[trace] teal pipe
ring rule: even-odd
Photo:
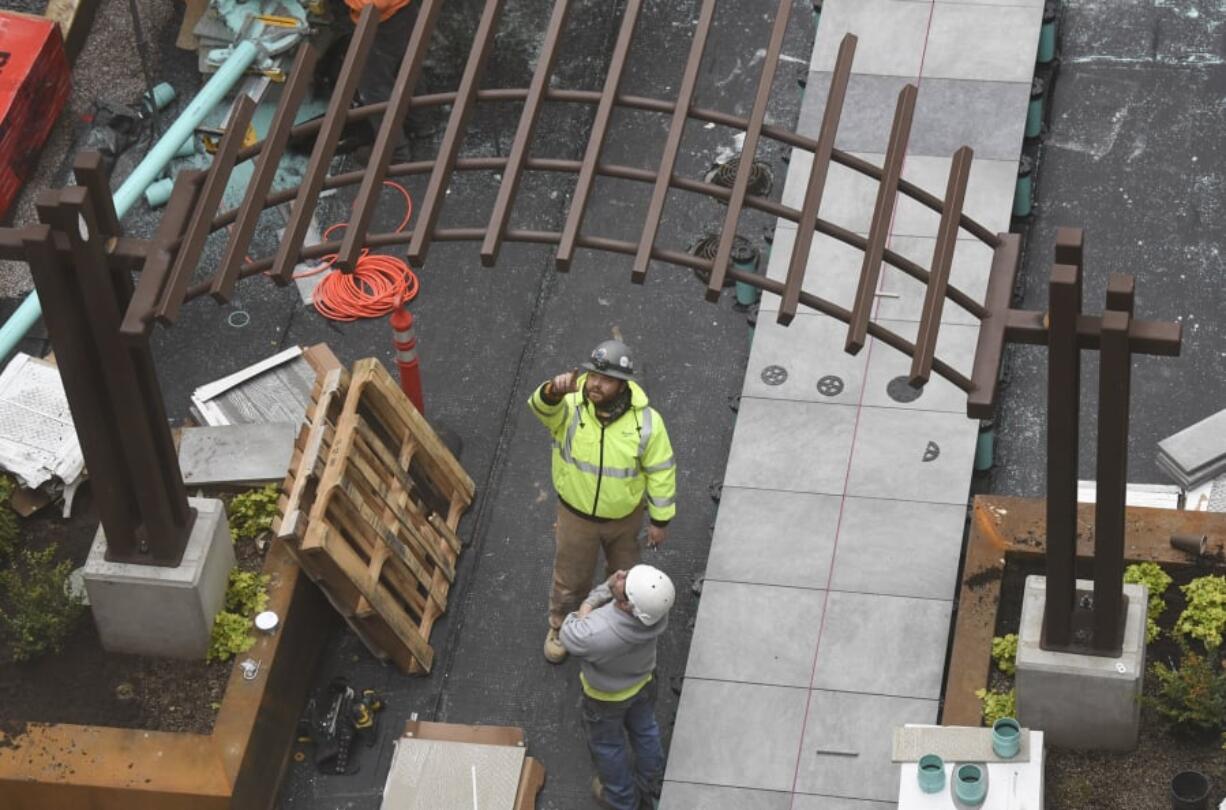
[[[1013,207],[1013,217],[1025,217],[1030,215],[1032,208],[1032,197],[1033,183],[1032,179],[1033,161],[1029,156],[1023,155],[1020,160]]]
[[[230,57],[209,80],[184,111],[154,146],[113,195],[113,201],[118,216],[122,218],[141,196],[143,192],[158,176],[180,147],[195,131],[204,118],[229,92],[260,53],[260,49],[251,41],[244,41],[237,46]],[[42,314],[41,305],[36,291],[31,291],[11,317],[0,328],[0,361],[6,360],[20,341]]]
[[[1056,46],[1058,4],[1050,0],[1045,5],[1042,20],[1039,43],[1036,61],[1041,64],[1048,64],[1055,58]]]
[[[1032,85],[1025,129],[1025,138],[1038,138],[1042,134],[1043,112],[1043,101],[1045,90],[1045,81],[1040,77],[1035,77],[1032,81]]]

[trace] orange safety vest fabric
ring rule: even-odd
[[[362,9],[368,5],[373,5],[379,13],[380,21],[385,21],[395,13],[408,5],[412,0],[345,0],[346,4],[351,10],[351,16],[356,21]]]

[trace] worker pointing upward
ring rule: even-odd
[[[609,340],[598,344],[580,370],[559,374],[536,389],[528,402],[533,412],[553,435],[552,478],[558,497],[555,556],[544,655],[551,663],[559,663],[567,657],[558,635],[562,622],[591,588],[599,552],[603,549],[607,575],[633,567],[640,559],[638,540],[645,507],[650,521],[647,544],[656,548],[667,538],[667,525],[675,514],[676,473],[674,455],[662,416],[648,405],[648,396],[634,380],[635,367],[629,348],[619,340]]]

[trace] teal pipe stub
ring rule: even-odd
[[[926,754],[919,759],[917,767],[917,779],[920,789],[925,793],[937,793],[943,790],[945,783],[945,773],[943,760],[935,754]]]
[[[185,140],[183,143],[175,153],[175,158],[185,158],[193,156],[196,152],[196,146],[195,137],[193,136]]]
[[[1043,118],[1043,107],[1045,91],[1045,81],[1040,77],[1034,77],[1032,85],[1025,129],[1025,138],[1037,138],[1041,134]]]
[[[151,94],[147,92],[145,96],[146,103],[150,98],[152,94],[152,101],[157,110],[161,110],[168,106],[175,99],[177,95],[176,91],[173,86],[165,82],[155,85],[152,89]]]
[[[990,420],[983,420],[980,425],[977,441],[974,462],[974,469],[978,472],[985,472],[991,469],[994,459],[994,423]]]
[[[1033,185],[1032,178],[1034,161],[1027,155],[1023,155],[1020,160],[1013,207],[1013,217],[1025,217],[1030,215],[1032,208]]]
[[[1012,758],[1018,754],[1021,744],[1021,727],[1016,719],[1009,717],[996,719],[992,727],[992,750],[1000,757],[1006,759]]]
[[[965,763],[955,767],[953,779],[953,791],[956,798],[963,803],[969,806],[976,807],[983,803],[987,794],[987,770],[985,766],[974,763]]]
[[[1058,4],[1053,0],[1048,0],[1044,7],[1039,43],[1036,61],[1041,64],[1050,63],[1055,57],[1056,48],[1057,18]]]
[[[144,195],[146,201],[150,208],[159,208],[168,201],[174,186],[174,181],[169,178],[164,178],[153,183],[145,190]]]

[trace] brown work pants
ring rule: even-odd
[[[576,609],[591,590],[599,552],[603,549],[606,562],[606,577],[619,570],[628,569],[639,562],[640,554],[638,539],[643,517],[643,508],[641,504],[629,515],[623,518],[601,522],[585,519],[559,503],[557,508],[556,545],[552,586],[549,601],[549,625],[558,629],[567,615]]]

